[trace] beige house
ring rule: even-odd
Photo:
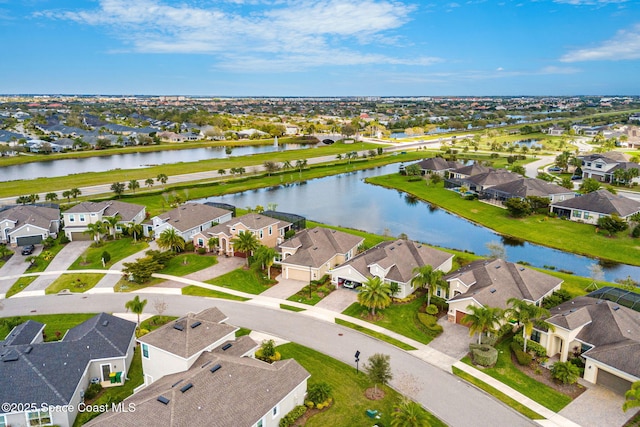
[[[558,356],[560,361],[564,362],[578,353],[585,361],[584,379],[592,383],[603,385],[621,394],[630,389],[632,383],[640,380],[640,313],[631,309],[610,301],[587,297],[579,297],[551,309],[552,316],[547,321],[555,326],[555,331],[536,329],[532,331],[531,339],[546,347],[549,357]]]
[[[192,241],[195,235],[217,224],[223,223],[232,219],[232,213],[231,211],[199,203],[187,203],[169,211],[153,217],[150,224],[145,224],[145,235],[158,237],[164,231],[171,228],[186,241]]]
[[[278,262],[282,267],[282,276],[286,279],[291,279],[307,281],[316,280],[329,273],[331,269],[349,260],[356,255],[358,248],[365,242],[363,238],[339,231],[320,227],[301,230],[292,238],[280,244],[276,249],[280,255]]]
[[[375,276],[379,277],[386,283],[395,283],[399,284],[399,290],[394,297],[403,298],[413,293],[416,289],[411,282],[416,275],[414,268],[429,265],[435,270],[446,272],[450,270],[452,266],[453,255],[413,241],[400,239],[395,241],[385,241],[347,261],[343,264],[331,270],[332,282],[339,286],[356,287]]]
[[[102,202],[83,202],[78,204],[63,212],[64,229],[66,237],[71,241],[78,240],[91,240],[92,237],[86,233],[87,229],[87,225],[93,223],[104,222],[107,218],[119,216],[120,218],[116,226],[116,231],[121,232],[130,223],[140,224],[146,219],[146,206],[118,201],[104,201]]]
[[[251,213],[230,220],[226,222],[214,226],[197,233],[193,237],[193,243],[196,248],[204,248],[208,251],[215,251],[219,254],[234,256],[234,249],[231,241],[240,233],[249,232],[255,235],[261,244],[268,247],[273,248],[284,240],[284,236],[291,226],[291,223],[272,218],[263,214]],[[208,241],[212,238],[217,238],[219,243],[215,246],[210,246]]]
[[[0,243],[4,243],[12,246],[20,246],[39,243],[50,236],[56,237],[60,227],[60,210],[56,208],[43,207],[32,205],[20,205],[0,211]]]
[[[607,216],[616,215],[623,219],[627,219],[636,213],[640,212],[640,202],[636,200],[619,195],[615,195],[605,189],[601,189],[581,196],[566,200],[552,203],[550,207],[551,212],[561,217],[567,218],[572,221],[582,222],[590,224],[597,224],[599,218]]]
[[[435,292],[438,296],[449,297],[448,301],[449,305],[448,318],[450,322],[460,323],[463,316],[469,312],[467,306],[490,307],[508,309],[507,300],[515,298],[537,305],[541,304],[543,298],[560,289],[563,280],[514,263],[508,262],[501,259],[490,261],[479,260],[469,264],[444,277],[449,285],[449,290],[439,289]]]

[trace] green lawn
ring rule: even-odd
[[[362,230],[358,230],[346,227],[334,226],[312,221],[308,220],[306,222],[307,228],[320,227],[337,230],[364,238],[365,239],[363,244],[365,248],[370,248],[386,240],[394,240],[395,238],[391,236],[383,236],[367,232]]]
[[[398,393],[387,387],[382,387],[386,394],[384,400],[374,401],[368,400],[364,395],[365,390],[372,386],[363,372],[356,374],[355,368],[306,347],[293,343],[289,343],[277,347],[283,359],[293,358],[312,374],[308,383],[325,382],[332,386],[333,406],[313,416],[307,421],[306,426],[310,427],[319,426],[370,427],[377,422],[367,417],[365,412],[369,409],[378,410],[382,415],[378,425],[390,426],[391,420],[391,415],[400,397]],[[430,426],[435,427],[445,426],[445,424],[431,414],[427,413]]]
[[[407,351],[416,350],[416,348],[410,345],[388,336],[383,334],[361,326],[357,324],[342,320],[343,319],[335,318],[335,323],[340,325],[345,326],[375,338],[393,345]]]
[[[45,293],[48,294],[55,294],[64,289],[67,289],[75,293],[82,293],[94,287],[105,275],[103,274],[88,274],[63,274],[50,285],[46,288]]]
[[[17,280],[10,288],[6,293],[5,297],[8,298],[16,294],[24,289],[34,281],[38,276],[30,276],[28,277],[22,277]]]
[[[247,270],[243,268],[239,268],[223,275],[205,282],[212,285],[223,287],[251,294],[260,294],[270,287],[266,285],[266,281],[262,279],[261,273],[251,270]]]
[[[56,332],[59,332],[59,337],[62,338],[68,329],[74,327],[92,317],[96,315],[90,313],[86,314],[81,314],[33,315],[27,315],[9,318],[2,318],[0,324],[0,338],[5,339],[10,330],[5,322],[6,319],[17,320],[17,324],[23,323],[24,321],[33,320],[45,324],[44,333],[46,337],[45,341],[54,341],[58,340]]]
[[[102,393],[90,404],[95,405],[101,405],[121,402],[126,398],[133,394],[133,390],[144,383],[141,357],[140,352],[140,348],[136,347],[132,361],[127,374],[128,380],[122,386],[103,389]],[[74,427],[83,425],[99,415],[101,412],[80,412],[77,417],[74,423]]]
[[[310,290],[310,285],[307,285],[295,294],[287,298],[288,301],[297,302],[309,305],[315,305],[325,297],[320,295],[315,291],[315,288],[312,284]]]
[[[140,329],[145,329],[151,332],[156,329],[173,320],[177,319],[177,317],[173,316],[156,315],[149,318],[141,322],[140,323]]]
[[[167,264],[159,273],[164,274],[178,276],[184,276],[217,264],[217,258],[214,256],[208,256],[190,253],[183,253],[172,258]]]
[[[540,419],[544,419],[544,417],[512,398],[484,382],[469,374],[453,366],[452,370],[455,375],[461,378],[493,396],[502,402],[529,418],[535,420]]]
[[[289,305],[285,304],[280,304],[280,308],[286,310],[297,312],[305,311],[305,309]]]
[[[393,304],[383,310],[376,311],[384,316],[379,320],[369,322],[415,340],[424,344],[429,344],[435,336],[424,331],[420,328],[417,316],[418,310],[427,298],[423,295],[408,303],[402,304]],[[367,320],[362,314],[367,314],[367,309],[356,302],[341,313],[355,318]]]
[[[246,301],[250,299],[247,298],[213,290],[208,289],[197,286],[187,286],[182,289],[182,295],[186,295],[204,297],[215,298],[219,298],[232,300],[239,301]]]
[[[557,391],[550,387],[535,380],[522,372],[513,365],[510,347],[511,339],[505,339],[495,347],[498,351],[498,360],[493,368],[485,368],[481,369],[482,372],[498,380],[516,390],[540,404],[557,413],[572,401],[570,397]],[[473,366],[468,356],[461,361]]]
[[[127,257],[145,249],[149,246],[147,242],[140,240],[134,243],[132,238],[122,238],[115,240],[105,241],[98,247],[89,247],[69,268],[70,270],[91,269],[107,269],[117,262]],[[102,261],[102,256],[105,251],[110,254],[111,260],[103,266]]]
[[[367,182],[408,192],[421,199],[439,206],[460,216],[490,228],[502,234],[524,240],[574,253],[591,256],[633,265],[640,265],[640,246],[637,239],[632,239],[622,232],[614,238],[607,237],[603,232],[596,233],[593,225],[582,224],[557,218],[551,218],[545,215],[534,215],[521,219],[510,218],[506,210],[482,202],[464,200],[455,193],[444,189],[442,184],[426,186],[424,181],[411,182],[404,176],[394,174],[378,177],[368,178]]]

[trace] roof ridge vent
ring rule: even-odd
[[[183,394],[184,393],[193,387],[193,384],[191,383],[189,383],[180,388],[180,390]]]
[[[189,326],[193,329],[201,325],[203,323],[199,321],[197,321],[193,323]]]
[[[176,322],[175,324],[174,322],[173,328],[179,331],[183,331],[184,330],[184,326],[183,325]]]
[[[221,365],[219,364],[218,364],[214,365],[214,366],[210,368],[210,372],[213,373],[214,373],[218,370],[221,369]]]

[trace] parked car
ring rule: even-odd
[[[27,245],[23,247],[22,251],[22,255],[30,255],[34,252],[35,248],[35,247],[32,243],[31,245]]]
[[[575,181],[576,180],[581,180],[582,178],[582,176],[580,175],[573,175],[572,177],[571,175],[571,180]]]
[[[562,168],[555,166],[548,168],[548,171],[553,172],[561,172],[562,170]]]
[[[354,289],[361,285],[361,283],[356,282],[348,280],[347,280],[343,282],[343,287],[350,289]]]

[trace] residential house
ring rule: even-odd
[[[625,170],[634,168],[640,170],[640,164],[628,161],[625,154],[618,152],[607,152],[609,153],[593,154],[579,157],[582,161],[583,178],[591,178],[601,182],[610,183],[615,181],[615,171],[619,169]],[[640,177],[635,177],[632,182],[640,182]]]
[[[116,227],[116,232],[121,232],[131,223],[140,224],[146,219],[146,206],[118,201],[103,201],[101,202],[82,202],[63,212],[64,229],[66,237],[70,240],[90,240],[92,237],[87,232],[89,224],[94,223],[103,222],[108,218],[119,218]]]
[[[640,201],[632,199],[619,195],[615,195],[604,189],[601,189],[572,199],[551,203],[550,208],[551,212],[559,216],[575,221],[583,222],[591,224],[597,224],[598,219],[605,216],[617,215],[623,219],[627,219],[634,214],[640,212]]]
[[[603,385],[621,394],[630,389],[632,383],[640,380],[640,313],[614,302],[583,296],[564,303],[550,310],[552,315],[547,321],[554,326],[554,330],[534,329],[530,338],[546,348],[548,356],[553,357],[557,355],[560,361],[564,362],[578,354],[585,360],[584,379],[592,383]]]
[[[553,125],[546,129],[546,133],[550,136],[560,136],[565,133],[565,128],[562,127],[557,125]]]
[[[4,407],[0,410],[0,426],[28,426],[57,425],[63,427],[71,427],[78,413],[78,404],[83,402],[84,392],[91,383],[102,383],[104,387],[123,385],[134,354],[136,324],[105,313],[101,313],[69,330],[59,342],[43,342],[44,324],[30,320],[15,327],[4,341],[0,341],[0,376],[2,383],[0,398],[4,402],[17,405],[18,411],[5,412]],[[72,405],[73,411],[61,411],[41,410],[43,404],[54,406]],[[31,402],[36,402],[37,410],[25,406]]]
[[[413,293],[416,288],[411,282],[417,274],[414,270],[425,265],[429,265],[435,270],[447,272],[452,268],[453,255],[410,240],[399,239],[394,241],[385,241],[347,261],[331,271],[332,282],[339,285],[347,281],[359,284],[366,282],[366,280],[377,276],[388,284],[394,283],[398,284],[399,290],[394,296],[403,298]]]
[[[431,158],[425,159],[417,163],[421,170],[422,175],[429,174],[436,174],[442,176],[446,176],[447,172],[462,167],[463,165],[455,161],[448,161],[443,158],[439,157],[435,157]]]
[[[304,280],[305,281],[316,280],[329,273],[331,269],[353,258],[365,239],[345,232],[319,227],[301,230],[292,238],[280,244],[276,248],[280,255],[279,263],[282,267],[282,276],[286,279]]]
[[[530,196],[541,197],[546,198],[553,202],[566,200],[575,197],[575,193],[571,190],[567,189],[556,184],[547,182],[543,180],[535,178],[527,178],[523,177],[516,180],[493,186],[485,189],[480,196],[483,199],[489,199],[502,202],[512,198],[525,199]]]
[[[231,211],[199,203],[187,203],[171,210],[153,217],[150,224],[146,224],[145,229],[145,235],[158,237],[165,230],[171,228],[175,230],[185,241],[192,241],[195,235],[217,224],[224,223],[231,220],[232,216]]]
[[[624,132],[627,137],[627,146],[630,148],[640,148],[640,126],[635,126],[629,125],[624,128]],[[640,113],[638,117],[640,120]]]
[[[449,174],[450,178],[458,180],[467,178],[471,176],[488,172],[493,169],[477,163],[475,163],[470,165],[464,166],[451,170]]]
[[[284,240],[284,236],[292,224],[263,214],[251,213],[249,214],[234,218],[224,223],[213,226],[195,234],[193,238],[194,247],[204,248],[208,251],[212,251],[216,250],[219,254],[234,256],[234,248],[231,242],[238,234],[248,232],[254,234],[261,244],[273,248]],[[209,245],[210,238],[218,238],[218,244],[214,246]]]
[[[480,260],[471,263],[449,274],[445,278],[449,285],[448,291],[439,288],[436,293],[441,296],[448,296],[449,309],[447,318],[451,322],[460,323],[463,316],[469,312],[467,306],[490,307],[508,309],[507,301],[511,298],[516,298],[539,306],[545,297],[560,289],[563,280],[517,264],[500,259],[490,261]]]
[[[8,208],[0,211],[0,243],[4,243],[13,246],[21,246],[31,244],[38,244],[50,236],[55,238],[60,229],[60,210],[56,208],[45,207],[33,205],[21,205]]]
[[[489,171],[480,173],[465,177],[457,178],[450,178],[445,180],[445,188],[456,188],[465,187],[470,191],[480,193],[489,188],[498,185],[503,184],[521,179],[522,176],[504,169],[491,169]],[[456,175],[459,170],[455,170],[451,172]]]

